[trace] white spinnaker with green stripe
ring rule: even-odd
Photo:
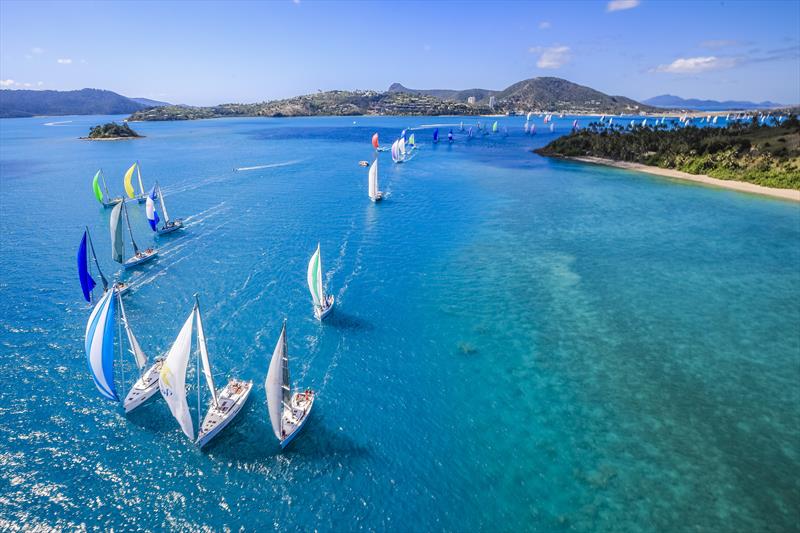
[[[308,266],[307,279],[310,292],[315,306],[323,307],[324,295],[322,284],[322,275],[320,249],[319,243],[315,252],[312,256]]]

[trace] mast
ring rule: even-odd
[[[108,289],[108,283],[99,266],[99,262],[98,262],[89,231],[87,226],[85,226],[86,232],[88,238],[90,251],[99,274],[103,283],[104,291]]]
[[[207,346],[199,305],[199,300],[197,294],[195,294],[195,301],[197,328],[197,337],[198,347],[203,368],[203,372],[205,376],[207,384],[211,392],[213,403],[215,407],[219,407],[219,404],[208,353]]]
[[[196,371],[197,377],[197,421],[198,433],[202,432],[201,419],[201,403],[200,380],[200,348],[198,344],[197,355],[197,367]],[[198,310],[197,295],[195,295],[196,301],[193,312],[196,320],[198,317]]]
[[[123,210],[125,214],[125,218],[127,223],[132,244],[134,248],[134,254],[137,255],[139,254],[139,250],[137,245],[135,242],[131,227],[127,210],[124,199],[122,201]]]
[[[168,224],[170,219],[165,205],[164,200],[163,194],[160,188],[160,186],[156,181],[156,187],[158,191],[158,196],[162,210],[165,219],[164,221],[166,227]]]
[[[147,358],[141,348],[130,327],[124,307],[120,291],[116,290],[118,303],[120,310],[121,322],[126,332],[130,347],[130,351],[134,358],[141,377],[147,362]],[[122,342],[120,336],[120,343]]]
[[[136,163],[137,172],[137,176],[140,189],[140,195],[144,197],[145,193],[143,186],[140,169],[140,165],[138,161]]]
[[[291,412],[291,400],[290,377],[288,362],[288,344],[286,338],[286,320],[284,320],[282,335],[283,344],[282,363],[282,403],[283,407]]]

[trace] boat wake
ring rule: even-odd
[[[303,160],[292,160],[292,161],[254,166],[244,167],[240,167],[233,169],[236,171],[246,171],[263,169],[270,168],[274,168],[288,166],[300,163]]]
[[[227,203],[223,201],[205,210],[195,214],[184,218],[184,224],[188,226],[190,222],[193,225],[200,225],[211,216],[214,216],[222,212],[227,211],[227,208],[223,209],[223,206]]]
[[[66,121],[58,121],[45,123],[42,125],[47,126],[58,126],[74,122],[72,120],[68,120]]]

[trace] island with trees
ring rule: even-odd
[[[84,138],[90,140],[115,140],[135,138],[141,138],[142,136],[136,132],[125,122],[121,125],[115,122],[111,122],[104,124],[95,126],[91,128],[88,137]]]
[[[543,156],[567,158],[631,168],[639,166],[654,167],[714,178],[748,183],[770,188],[800,190],[800,120],[793,114],[779,123],[773,117],[767,124],[756,120],[745,122],[734,122],[724,127],[701,127],[660,124],[656,126],[621,127],[595,123],[557,139],[534,151]]]

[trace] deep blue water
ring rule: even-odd
[[[420,152],[406,165],[392,165],[387,153],[381,155],[381,187],[390,197],[376,206],[366,196],[366,170],[356,162],[371,158],[369,138],[377,130],[386,145],[405,127],[460,121],[446,118],[386,118],[237,119],[133,125],[146,139],[117,142],[89,142],[76,139],[108,116],[0,120],[0,529],[15,525],[131,529],[190,528],[328,531],[792,531],[800,524],[800,209],[796,204],[607,168],[544,159],[528,151],[552,138],[538,119],[538,136],[522,135],[523,116],[500,119],[512,133],[431,146],[430,129],[416,132]],[[84,224],[90,226],[105,274],[125,275],[111,262],[107,212],[92,198],[90,178],[102,166],[114,193],[122,193],[122,173],[138,158],[147,188],[158,178],[172,214],[188,221],[182,233],[155,239],[160,258],[126,277],[136,285],[125,300],[129,318],[145,351],[153,357],[168,350],[199,292],[217,381],[233,376],[255,380],[253,395],[238,419],[202,452],[185,438],[159,396],[129,416],[97,395],[86,367],[82,336],[90,309],[80,296],[74,258]],[[282,319],[287,318],[294,382],[320,393],[302,436],[281,454],[267,418],[263,382]],[[313,320],[304,267],[318,241],[337,310],[323,326]],[[140,245],[153,242],[141,207],[130,203],[132,220]],[[134,362],[126,356],[125,379],[130,383]],[[557,135],[569,128],[568,118],[558,121]],[[236,173],[234,167],[270,166]],[[194,369],[187,378],[194,399]]]

